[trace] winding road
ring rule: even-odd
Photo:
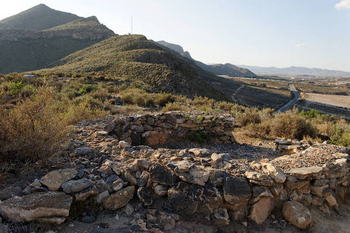
[[[293,99],[285,105],[279,109],[275,111],[277,112],[275,113],[283,112],[287,111],[289,109],[299,100],[300,96],[298,92],[293,84],[290,84],[289,86],[291,91],[292,91],[294,95],[294,99]]]

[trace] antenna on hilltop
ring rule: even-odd
[[[131,34],[133,34],[133,16],[131,16]]]

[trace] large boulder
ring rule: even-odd
[[[4,201],[0,203],[0,214],[5,217],[14,222],[22,222],[24,221],[28,222],[36,220],[40,221],[41,219],[45,219],[49,221],[51,219],[56,223],[61,223],[69,216],[69,212],[72,201],[72,197],[61,192],[47,192],[45,193],[34,193],[21,197],[14,197]],[[58,218],[60,221],[56,222]]]
[[[289,202],[285,202],[282,209],[282,213],[285,219],[292,224],[299,228],[305,229],[309,227],[313,220],[313,219],[310,212],[305,206],[300,203],[296,201],[287,201]]]
[[[144,133],[143,132],[142,136],[145,140],[146,145],[153,146],[163,145],[166,144],[167,140],[167,139],[166,135],[162,132],[154,131],[148,131]]]
[[[160,164],[153,164],[150,168],[149,170],[150,174],[150,178],[153,182],[161,184],[170,186],[174,186],[175,185],[177,180],[177,176],[172,172],[164,166]]]
[[[133,198],[135,191],[135,187],[133,186],[129,186],[116,192],[112,194],[105,200],[103,205],[105,209],[114,210],[120,209],[121,208],[127,205],[129,201]]]
[[[201,201],[204,190],[204,188],[198,185],[190,184],[189,184],[185,182],[179,182],[177,186],[177,187],[169,189],[168,192],[168,197],[167,206],[170,210],[175,212],[178,214],[186,216],[190,215],[194,215],[197,211],[198,203]]]
[[[224,199],[230,204],[237,206],[239,206],[247,204],[252,195],[252,190],[248,183],[246,179],[238,178],[233,176],[229,176],[225,178],[224,185]]]
[[[274,204],[272,198],[270,197],[262,197],[258,202],[253,205],[251,211],[250,218],[258,224],[260,224],[264,222],[272,212],[274,208]]]
[[[62,184],[70,180],[77,174],[77,170],[75,169],[59,169],[61,170],[56,170],[49,173],[42,177],[40,181],[43,185],[47,186],[51,191],[56,191],[60,188]]]

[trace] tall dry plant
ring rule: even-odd
[[[67,133],[67,129],[66,124],[63,120],[62,115],[57,112],[54,107],[55,103],[55,94],[50,89],[44,88],[39,88],[37,94],[23,101],[10,110],[8,109],[0,108],[0,160],[4,161],[21,162],[27,160],[35,161],[39,159],[46,159],[58,150],[60,145],[66,137]]]

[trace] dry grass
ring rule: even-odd
[[[27,99],[22,103],[18,105],[12,110],[0,109],[0,159],[10,161],[21,161],[30,160],[35,161],[39,159],[45,159],[50,156],[58,150],[61,142],[66,138],[67,128],[62,118],[53,107],[55,101],[51,94],[41,89],[35,97]]]

